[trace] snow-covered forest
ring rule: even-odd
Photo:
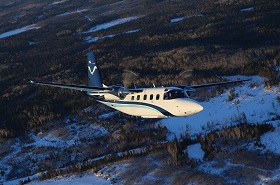
[[[279,37],[280,3],[276,0],[237,1],[211,0],[194,1],[148,0],[88,0],[84,1],[64,0],[59,1],[51,0],[7,1],[0,1],[0,170],[0,183],[9,184],[50,184],[54,183],[63,184],[86,184],[93,182],[100,184],[148,184],[268,184],[279,183],[279,160],[280,98],[279,89],[280,53]],[[180,84],[194,85],[204,83],[251,78],[253,80],[239,84],[202,89],[190,97],[199,102],[204,108],[203,112],[189,117],[173,117],[166,119],[143,119],[122,114],[97,103],[83,93],[69,90],[33,86],[26,83],[30,80],[51,81],[72,84],[87,84],[86,52],[95,50],[104,85],[122,84],[122,70],[132,70],[140,75],[135,81],[136,87],[147,87]],[[185,70],[192,70],[192,77],[185,79],[178,74]]]

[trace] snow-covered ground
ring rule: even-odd
[[[267,79],[257,76],[248,77],[242,76],[233,76],[231,77],[227,77],[229,80],[244,79],[252,78],[252,82],[256,82],[257,86],[253,87],[250,87],[250,81],[235,87],[235,91],[238,95],[231,101],[228,101],[228,96],[230,92],[230,89],[220,95],[205,102],[199,102],[204,107],[203,111],[195,115],[188,117],[173,117],[161,120],[157,123],[165,125],[170,132],[168,139],[173,140],[175,136],[178,138],[187,134],[194,138],[198,134],[203,134],[208,132],[211,130],[219,129],[240,123],[240,121],[245,121],[253,124],[266,122],[271,124],[276,128],[275,131],[264,134],[261,138],[261,143],[267,148],[265,149],[275,153],[280,154],[280,121],[269,121],[275,117],[275,116],[280,114],[280,104],[277,100],[277,97],[280,96],[280,88],[276,86],[269,89],[265,89],[263,83]],[[202,159],[204,154],[200,147],[200,144],[196,144],[188,147],[188,153],[190,158],[198,159]],[[255,146],[252,142],[250,148],[254,150]]]
[[[193,15],[182,17],[175,18],[170,20],[171,23],[173,23],[181,21],[187,18],[198,17],[200,17],[204,15],[202,14],[193,14]]]
[[[142,16],[131,16],[133,17],[122,18],[118,19],[105,23],[100,24],[93,27],[87,31],[81,33],[84,34],[93,33],[101,30],[106,29],[119,25],[132,21],[139,18],[144,17]],[[125,32],[113,34],[107,35],[101,37],[89,36],[84,37],[84,39],[87,43],[96,42],[100,39],[108,38],[112,38],[119,35],[125,34],[129,34],[134,33],[140,31],[140,29],[133,29],[135,30],[130,30]]]
[[[261,123],[270,120],[280,113],[280,109],[279,102],[277,102],[277,98],[280,94],[280,90],[279,87],[274,87],[270,89],[265,89],[263,83],[265,79],[258,76],[247,77],[241,76],[235,76],[227,78],[230,80],[237,79],[243,79],[252,78],[252,81],[258,84],[256,87],[250,88],[250,81],[240,85],[234,87],[234,92],[238,94],[232,101],[228,101],[228,97],[230,92],[230,89],[225,92],[217,97],[209,99],[209,101],[199,102],[204,108],[203,111],[195,115],[188,117],[173,117],[166,119],[161,120],[157,123],[165,125],[171,133],[169,139],[173,139],[175,133],[177,138],[180,138],[180,135],[185,135],[187,132],[190,136],[194,136],[197,134],[202,134],[212,129],[218,129],[236,124],[245,119],[249,123]]]
[[[111,27],[126,23],[142,17],[143,17],[143,15],[141,16],[135,16],[123,18],[118,19],[110,21],[110,22],[105,23],[97,25],[93,27],[87,31],[85,32],[81,32],[84,33],[91,33],[99,31],[105,29],[111,28]]]
[[[96,42],[99,40],[99,37],[98,37],[86,36],[88,37],[84,37],[84,39],[87,43]]]
[[[26,163],[29,167],[30,171],[34,174],[38,168],[34,163],[29,161],[37,161],[36,164],[43,160],[51,155],[55,155],[63,150],[72,146],[78,146],[82,144],[82,140],[89,140],[93,141],[97,138],[102,136],[108,133],[106,129],[98,125],[79,123],[71,123],[69,119],[66,119],[64,123],[69,124],[60,128],[54,128],[46,132],[42,132],[42,131],[37,134],[29,133],[27,142],[20,139],[15,140],[10,147],[10,153],[2,158],[0,158],[0,171],[5,174],[0,176],[0,184],[6,179],[6,175],[10,173],[15,168],[11,165],[16,161],[20,163]],[[4,184],[18,184],[18,180],[26,180],[28,177],[25,178],[13,180],[9,182],[5,182]],[[67,184],[73,182],[68,179],[59,179],[60,184]],[[41,148],[48,148],[52,151],[39,152],[37,151]],[[80,155],[77,153],[71,154],[71,158],[75,158],[75,156]],[[95,175],[90,175],[93,177],[86,177],[86,179],[92,179],[96,178]],[[29,178],[31,179],[36,178],[39,174],[34,175]],[[27,150],[23,153],[22,150]],[[72,183],[75,184],[75,181]]]
[[[145,16],[143,15],[139,15],[141,16],[133,16],[129,17],[121,18],[97,25],[84,32],[81,32],[82,34],[93,33],[101,30],[110,28],[119,25],[130,22]],[[21,28],[5,32],[6,33],[0,33],[0,39],[16,35],[30,30],[42,28],[37,24],[33,24],[31,25],[25,26]],[[88,16],[83,14],[85,12],[92,11],[92,9],[78,9],[74,11],[68,11],[61,14],[56,15],[56,17],[63,17],[68,15],[77,14],[82,14],[88,21],[92,22],[97,18],[92,18]],[[111,38],[118,35],[123,34],[127,34],[137,32],[141,29],[136,29],[134,30],[130,30],[123,33],[116,34],[112,35],[103,36],[102,38]],[[89,36],[84,38],[85,41],[90,42],[95,42],[99,40],[99,39],[100,38],[96,37]],[[49,4],[49,6],[57,5],[63,3],[67,2],[69,0],[63,0],[61,1],[56,1],[52,3]],[[123,1],[111,4],[112,5],[122,3]],[[38,18],[42,18],[44,16],[39,14]],[[99,15],[102,16],[102,14]],[[106,5],[109,6],[111,5]]]
[[[276,121],[269,122],[275,127],[275,130],[272,132],[265,133],[265,134],[261,136],[261,143],[266,146],[266,150],[268,150],[278,154],[280,154],[280,120],[278,120]]]
[[[112,38],[119,35],[126,34],[134,33],[139,31],[141,29],[135,29],[137,30],[132,30],[121,33],[108,35],[101,37],[102,39],[107,38]],[[84,39],[87,43],[96,42],[101,38],[97,37],[87,36],[88,37],[84,37]]]
[[[56,1],[52,3],[48,4],[48,6],[51,6],[63,3],[69,1],[67,0],[62,0],[60,1]]]
[[[47,185],[51,184],[62,185],[81,185],[98,184],[107,185],[111,184],[111,181],[108,181],[102,178],[98,177],[93,174],[85,174],[87,175],[80,176],[76,176],[74,175],[68,178],[63,177],[59,177],[55,179],[53,179],[42,181],[35,181],[29,184],[32,185]]]
[[[170,22],[173,23],[181,21],[186,18],[184,17],[181,17],[172,19],[171,20]]]
[[[35,24],[31,24],[33,25],[29,25],[18,29],[13,30],[0,34],[0,39],[12,36],[18,34],[31,30],[36,29],[38,29],[42,27]]]
[[[204,155],[204,151],[201,148],[201,144],[199,143],[195,143],[197,144],[189,145],[187,148],[188,153],[188,157],[194,159],[199,160],[203,160]]]
[[[205,102],[200,102],[204,108],[202,112],[189,117],[173,117],[161,120],[156,124],[161,124],[167,127],[170,133],[168,139],[173,140],[175,135],[178,139],[182,135],[189,134],[192,138],[199,134],[203,134],[215,129],[219,129],[237,124],[241,121],[245,121],[253,124],[266,122],[272,124],[276,129],[261,136],[261,142],[266,148],[258,148],[253,142],[245,146],[249,150],[260,150],[264,152],[267,150],[280,155],[280,120],[271,121],[280,111],[280,107],[277,98],[280,94],[280,90],[277,86],[270,89],[265,89],[263,85],[264,78],[257,76],[248,77],[242,76],[227,77],[230,80],[253,78],[252,81],[246,82],[238,86],[234,86],[234,91],[237,95],[233,100],[229,101],[228,97],[230,89],[221,94],[217,97],[212,98]],[[31,143],[25,144],[19,141],[12,145],[13,152],[8,156],[1,160],[0,170],[6,169],[7,174],[13,169],[4,161],[15,160],[19,160],[15,157],[23,147],[33,147],[37,148],[42,146],[49,147],[62,148],[71,145],[80,144],[79,138],[85,138],[96,137],[109,133],[106,129],[97,125],[84,126],[84,124],[72,123],[67,119],[66,133],[62,130],[55,130],[45,133],[41,132],[36,135],[31,133],[30,136]],[[96,184],[112,184],[112,179],[116,179],[121,173],[125,173],[129,161],[123,163],[114,165],[109,167],[105,167],[97,173],[88,172],[78,175],[61,176],[54,179],[42,181],[32,180],[32,184],[37,184],[41,185],[50,184],[87,184],[91,183]],[[227,171],[235,167],[243,167],[245,164],[236,164],[229,161],[222,167],[215,167],[217,162],[213,161],[207,161],[198,166],[198,170],[202,171],[208,174],[218,175],[222,176]],[[199,142],[195,144],[189,145],[186,149],[189,157],[199,161],[203,161],[204,153]],[[277,177],[277,170],[269,172],[273,174],[267,177],[263,174],[260,174],[260,184],[265,181],[270,182],[280,179],[279,174]],[[27,178],[12,180],[3,184],[17,184],[19,180],[26,180]],[[104,118],[113,116],[116,111],[99,116]],[[154,173],[148,173],[144,178],[155,178]],[[42,154],[35,156],[36,160],[43,158]],[[252,82],[256,82],[256,86],[249,86]],[[36,178],[37,175],[30,177],[30,179]],[[141,149],[139,148],[135,150],[139,153]],[[123,182],[119,178],[117,182]],[[24,155],[32,155],[28,153]],[[91,160],[99,160],[97,158]],[[119,156],[123,154],[118,153]],[[243,114],[243,117],[239,116]]]
[[[241,12],[252,11],[254,10],[254,7],[248,7],[250,8],[245,8],[240,10]]]
[[[78,8],[78,10],[71,12],[67,12],[57,15],[57,17],[60,17],[69,15],[77,13],[81,13],[84,12],[89,11],[89,9],[85,9],[79,10]]]
[[[61,185],[85,185],[94,184],[107,185],[111,184],[111,181],[108,181],[95,175],[92,173],[84,173],[86,174],[78,175],[72,175],[64,177],[60,176],[56,178],[48,180],[40,181],[34,180],[27,184],[31,185],[48,185],[52,184]],[[4,185],[18,185],[20,180],[25,181],[23,180],[27,180],[27,178],[22,178],[24,179],[19,179],[11,181],[5,182]],[[32,178],[33,177],[29,178],[32,179]]]

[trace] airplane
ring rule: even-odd
[[[175,85],[166,87],[136,88],[130,89],[120,85],[107,86],[102,84],[94,52],[87,52],[88,64],[88,86],[80,85],[64,84],[52,82],[30,81],[29,83],[75,90],[84,91],[95,100],[117,110],[129,115],[135,116],[139,116],[143,118],[166,118],[174,116],[189,116],[200,112],[204,109],[198,102],[190,98],[190,94],[194,93],[197,88],[207,87],[242,82],[251,80],[251,79],[231,81],[196,85],[189,86],[185,85]]]

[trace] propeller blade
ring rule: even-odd
[[[184,70],[186,71],[182,71],[179,75],[179,77],[184,78],[184,79],[190,77],[192,77],[193,73],[193,70]]]
[[[124,87],[127,88],[132,84],[132,82],[136,80],[138,76],[138,74],[132,71],[128,70],[124,70],[123,75],[122,73]]]
[[[182,79],[183,79],[183,83],[189,85],[191,84],[193,75],[193,70],[184,70],[186,71],[182,71],[179,75],[179,78]]]

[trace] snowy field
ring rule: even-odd
[[[107,185],[111,184],[111,182],[104,179],[96,176],[93,174],[85,174],[87,175],[76,176],[74,175],[67,178],[63,177],[59,177],[55,179],[48,180],[42,181],[35,181],[29,184],[32,185],[48,185],[52,184],[63,185],[81,185],[98,184]]]
[[[58,15],[55,17],[60,17],[69,15],[77,13],[81,13],[84,12],[89,11],[89,9],[85,9],[79,10],[78,8],[78,10],[71,12],[66,12]]]
[[[37,134],[29,133],[28,137],[28,141],[17,139],[13,142],[11,146],[11,150],[10,154],[0,159],[0,170],[8,174],[13,170],[12,163],[16,161],[20,163],[26,163],[26,161],[29,168],[34,174],[37,168],[36,164],[29,161],[39,161],[43,160],[51,155],[58,153],[72,146],[78,146],[83,144],[81,139],[95,141],[95,139],[108,133],[106,129],[98,125],[89,124],[85,125],[82,123],[70,123],[68,119],[64,122],[69,125],[65,126],[61,126],[61,128],[54,128],[46,132],[40,132]],[[68,184],[70,183],[75,184],[76,182],[74,177],[68,178],[59,178],[54,180],[50,182],[44,182],[51,184],[55,181],[62,184]],[[97,177],[91,173],[82,177],[77,175],[77,178],[83,182],[88,180],[97,181],[99,182]],[[36,178],[41,174],[36,174],[36,175],[20,179],[16,179],[3,184],[18,184],[18,181],[23,180]],[[52,151],[39,152],[37,151],[41,148],[48,148]],[[74,152],[71,156],[72,160],[79,154]],[[0,178],[1,183],[6,177],[5,175]],[[28,148],[28,151],[22,152],[24,150]]]
[[[110,21],[110,22],[105,23],[97,25],[91,28],[87,31],[86,32],[82,32],[83,34],[88,33],[93,33],[101,30],[110,28],[114,26],[120,25],[126,23],[140,18],[144,16],[143,15],[141,16],[135,16],[123,18],[118,19]]]
[[[205,15],[202,14],[195,14],[188,16],[184,17],[180,17],[176,18],[170,20],[171,23],[174,23],[179,22],[185,19],[195,17],[201,17]]]
[[[139,15],[141,16],[134,16],[121,18],[109,21],[109,22],[102,23],[98,25],[96,25],[89,29],[88,31],[80,32],[80,34],[87,34],[96,32],[101,30],[108,29],[115,26],[130,22],[145,16],[143,15]],[[9,37],[22,33],[26,32],[30,30],[37,29],[38,29],[42,27],[37,25],[39,24],[31,24],[33,25],[24,26],[24,27],[2,33],[0,33],[0,39]],[[57,15],[54,17],[65,17],[69,15],[76,14],[80,14],[85,17],[88,21],[92,22],[98,18],[99,17],[92,18],[84,14],[85,13],[91,11],[93,11],[93,9],[78,9],[74,11],[67,11],[63,13]],[[137,32],[141,29],[136,29],[134,30],[130,30],[125,32],[112,35],[103,36],[102,38],[111,38],[118,35],[132,33]],[[95,42],[99,40],[99,38],[97,37],[88,36],[83,39],[87,42]],[[60,1],[56,1],[52,3],[51,3],[47,6],[52,6],[67,2],[69,0],[64,0]],[[113,6],[121,3],[125,1],[121,1],[119,2],[113,3],[105,6]],[[40,15],[36,17],[39,19],[41,18],[45,15]],[[113,13],[113,10],[106,14],[109,15]],[[97,7],[94,9],[99,10],[102,6],[101,7]],[[105,16],[102,12],[99,16]],[[52,21],[56,19],[51,20]]]
[[[54,179],[42,181],[33,181],[27,184],[32,185],[49,185],[53,184],[60,185],[87,185],[91,184],[96,185],[100,184],[101,185],[108,185],[112,183],[91,173],[84,173],[86,174],[78,175],[71,175],[66,177],[62,177],[60,176]],[[20,179],[16,179],[18,180],[10,181],[3,184],[5,185],[16,185],[20,184],[18,183]],[[25,180],[28,178],[24,178],[21,180]]]
[[[112,38],[119,35],[126,34],[134,33],[139,31],[141,29],[135,29],[137,30],[132,30],[121,33],[108,35],[101,37],[103,39],[108,38]],[[84,39],[87,43],[96,42],[101,38],[97,37],[87,36],[88,37],[84,37]]]
[[[0,39],[8,37],[19,34],[20,33],[22,33],[30,30],[37,29],[41,28],[42,27],[35,24],[31,24],[33,25],[29,25],[18,29],[13,30],[0,34]]]
[[[178,139],[182,135],[188,134],[193,137],[198,134],[202,134],[208,131],[215,129],[219,129],[233,125],[238,124],[242,119],[241,115],[244,113],[246,117],[246,121],[249,123],[261,123],[266,122],[270,120],[280,113],[280,109],[279,102],[277,102],[277,98],[280,94],[280,90],[279,87],[274,87],[270,89],[265,89],[263,83],[265,79],[258,76],[247,77],[243,76],[234,76],[230,77],[226,77],[230,80],[239,79],[245,79],[252,78],[252,81],[257,83],[257,86],[251,88],[250,85],[251,82],[246,82],[238,86],[234,87],[235,88],[234,92],[238,94],[236,96],[232,101],[228,101],[228,97],[230,92],[230,89],[225,92],[217,97],[209,99],[209,101],[199,103],[204,107],[203,111],[197,114],[193,115],[189,117],[173,117],[166,119],[160,120],[158,123],[166,126],[171,133],[169,137],[170,140],[174,139],[175,135]]]
[[[60,4],[68,1],[69,0],[63,0],[61,1],[56,1],[52,3],[48,4],[48,6],[51,6]]]
[[[250,8],[246,8],[239,10],[242,12],[253,11],[254,9],[254,7],[248,7]]]

